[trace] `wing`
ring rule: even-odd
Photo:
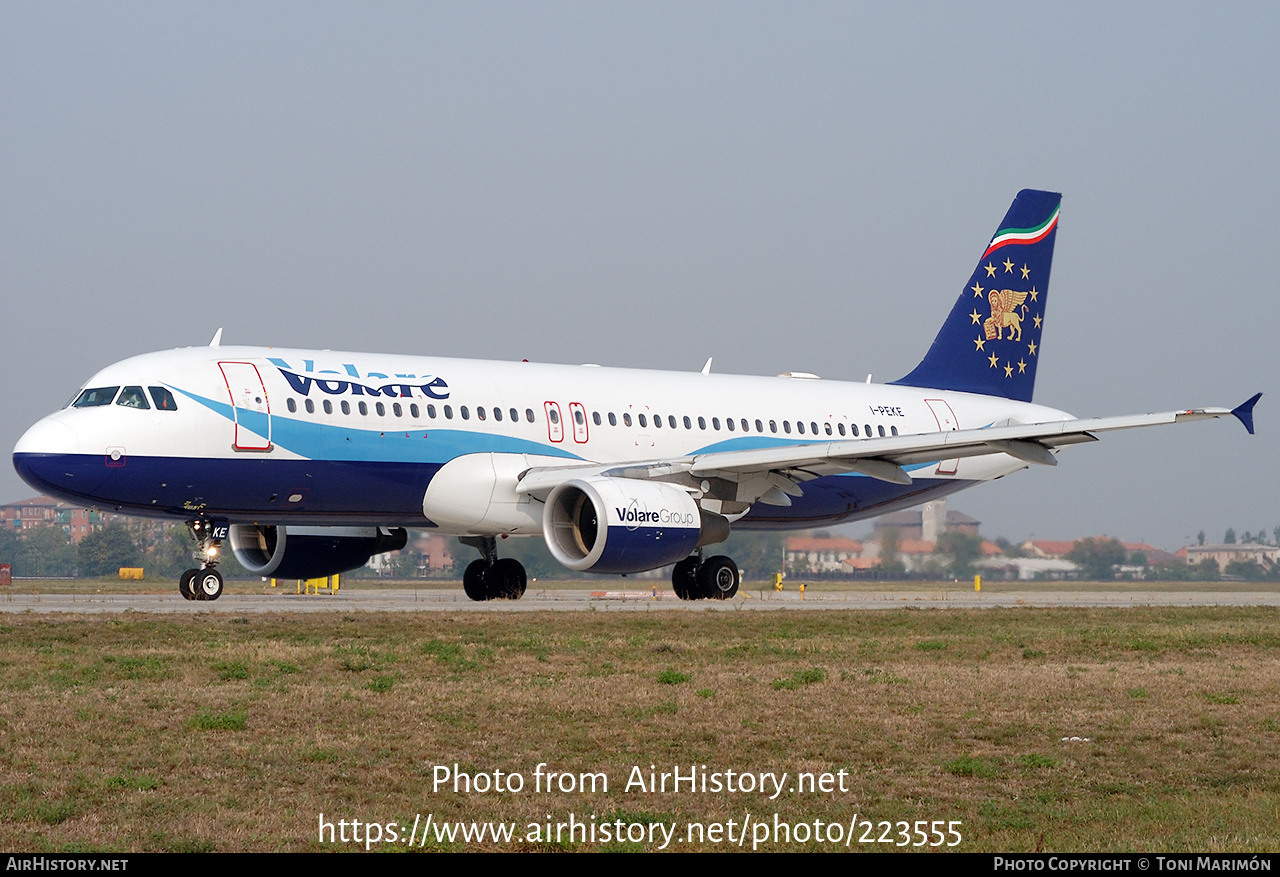
[[[709,478],[736,484],[735,499],[739,502],[790,505],[788,497],[802,495],[798,484],[824,475],[857,473],[888,482],[907,485],[913,480],[903,466],[940,460],[1004,453],[1031,464],[1056,465],[1054,451],[1063,447],[1097,440],[1097,434],[1117,430],[1235,416],[1253,434],[1252,411],[1260,392],[1235,409],[1219,408],[1188,409],[1161,413],[1034,423],[1008,423],[975,429],[792,445],[750,450],[712,452],[684,457],[622,464],[534,467],[523,474],[516,492],[543,497],[559,484],[570,479],[599,475],[683,483],[693,489]]]

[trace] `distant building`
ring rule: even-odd
[[[947,510],[945,498],[926,503],[919,508],[881,516],[873,522],[873,540],[881,542],[885,529],[896,529],[901,540],[919,540],[927,542],[936,542],[939,535],[945,532],[952,531],[979,536],[980,521],[960,512]]]
[[[1257,543],[1232,543],[1224,544],[1192,545],[1185,548],[1187,561],[1191,564],[1197,564],[1208,558],[1216,561],[1220,570],[1225,570],[1228,564],[1235,561],[1254,561],[1265,571],[1271,571],[1280,560],[1280,546],[1265,545]]]
[[[794,536],[785,538],[784,546],[787,568],[797,573],[828,573],[845,571],[843,565],[847,560],[861,558],[864,551],[863,543],[846,538],[833,538],[809,536]]]
[[[975,563],[985,577],[996,579],[1040,580],[1049,579],[1058,580],[1067,578],[1077,573],[1079,567],[1073,562],[1058,558],[1029,557],[1015,558],[1003,557],[987,557]]]
[[[96,510],[77,507],[45,496],[38,496],[0,506],[0,526],[11,531],[21,531],[41,526],[59,526],[66,532],[73,543],[77,543],[87,535],[99,529],[110,520],[120,517],[115,515],[109,517]]]
[[[1028,556],[1038,558],[1051,558],[1056,559],[1065,558],[1073,549],[1078,540],[1029,540],[1020,546]],[[1148,565],[1177,561],[1182,553],[1176,555],[1147,543],[1135,542],[1126,542],[1116,539],[1123,547],[1128,557],[1139,553],[1144,556]],[[1097,541],[1110,541],[1113,537],[1102,535],[1082,538],[1093,538]]]

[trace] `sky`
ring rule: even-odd
[[[1062,452],[1057,469],[1022,472],[950,499],[991,537],[1068,539],[1102,533],[1173,549],[1197,534],[1280,528],[1280,347],[1274,240],[1280,221],[1279,4],[463,3],[8,3],[0,4],[0,360],[5,368],[0,444],[10,449],[28,425],[61,406],[100,367],[141,352],[206,344],[220,326],[226,343],[698,370],[709,355],[720,373],[814,372],[828,379],[892,381],[910,371],[925,352],[1016,191],[1029,186],[1064,193],[1035,400],[1086,417],[1238,403],[1262,390],[1252,438],[1233,420],[1126,432]],[[8,465],[0,469],[0,502],[32,495]]]

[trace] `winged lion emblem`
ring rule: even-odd
[[[992,315],[983,323],[986,340],[998,339],[1002,341],[1005,328],[1009,329],[1011,341],[1021,341],[1021,322],[1027,311],[1025,303],[1029,293],[1006,289],[1002,290],[994,290],[989,291],[988,299]],[[1017,311],[1020,307],[1022,312]]]

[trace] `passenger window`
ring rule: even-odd
[[[580,426],[585,425],[585,419],[581,409],[576,408],[572,411],[575,423]]]
[[[503,414],[501,409],[498,407],[493,408],[493,416],[495,421],[501,422],[503,418]]]
[[[755,426],[757,433],[763,433],[764,429],[763,428],[762,421],[759,419],[755,419]]]
[[[811,431],[814,435],[818,435],[818,427],[816,422],[811,422],[810,427],[811,427]],[[830,427],[828,423],[827,428],[827,433],[830,434]]]
[[[358,404],[358,408],[359,412],[362,416],[368,416],[368,407],[366,402],[360,401]]]
[[[315,409],[314,402],[309,398],[304,401],[304,407],[307,413],[314,413]]]
[[[805,425],[801,422],[797,422],[797,429],[799,434],[805,434]]]
[[[509,410],[510,421],[516,424],[519,420],[518,411],[514,407]]]
[[[617,419],[615,413],[611,412],[608,415],[608,420],[611,426],[617,427]]]
[[[420,414],[420,410],[416,403],[411,403],[409,411],[411,416],[415,420],[419,418]]]
[[[470,414],[468,406],[460,406],[460,415],[463,420],[469,420]]]
[[[838,429],[839,435],[843,437],[846,433],[845,425],[842,423],[838,423]]]
[[[599,413],[593,411],[592,416],[593,421],[596,426],[602,426],[602,419]]]
[[[712,421],[713,429],[717,431],[720,429],[720,422],[718,418],[714,417],[713,416]],[[702,425],[702,418],[699,419],[700,425]]]
[[[558,411],[552,407],[549,411],[549,416],[550,422],[554,425],[559,424],[560,420]]]
[[[685,415],[683,418],[683,422],[686,429],[692,429],[692,424],[691,420],[689,416]],[[705,430],[705,421],[702,427]]]
[[[88,389],[83,390],[73,404],[75,408],[97,407],[111,404],[119,388],[118,384],[117,386]]]
[[[333,409],[332,402],[326,398],[323,402],[323,407],[324,413],[329,414],[333,414]]]
[[[443,405],[443,412],[445,419],[452,419],[453,415],[453,411],[451,405]]]
[[[476,410],[477,418],[482,421],[486,420],[486,411],[482,406],[478,406]]]
[[[176,410],[176,402],[173,395],[167,388],[153,386],[148,388],[157,410]]]
[[[631,415],[625,411],[622,417],[624,425],[628,427],[632,426],[632,422]]]
[[[385,416],[386,411],[384,403],[380,402],[375,404],[375,410],[378,416]]]
[[[725,424],[729,431],[735,431],[735,421],[731,418],[726,418]]]
[[[430,419],[436,419],[436,410],[434,405],[428,403],[427,408],[427,414]]]
[[[653,423],[656,428],[662,428],[662,419],[660,415],[653,415]],[[643,426],[643,415],[641,415],[642,421]]]
[[[403,409],[401,404],[397,402],[392,404],[392,410],[395,417],[399,418],[403,416]]]
[[[286,402],[287,408],[290,413],[296,413],[297,409],[297,405],[295,399],[289,397]]]
[[[878,431],[879,437],[885,437],[885,430],[882,424],[877,427]]]
[[[121,392],[116,402],[117,405],[130,408],[150,410],[150,406],[140,386],[126,386]]]
[[[535,423],[535,416],[532,408],[527,408],[525,413],[527,422],[531,423]]]
[[[787,435],[791,433],[791,427],[789,421],[783,420],[783,427],[784,431]]]
[[[668,415],[668,421],[670,428],[674,429],[677,425],[676,420],[674,415]]]
[[[642,413],[638,415],[638,422],[640,427],[643,428],[647,427],[646,415]]]
[[[854,437],[859,437],[860,434],[858,425],[852,423],[850,427],[853,438]]]
[[[896,427],[897,426],[891,426],[891,433],[894,437],[898,435],[898,431]]]
[[[344,415],[349,415],[351,411],[350,405],[348,401],[344,400],[340,404],[341,410]]]
[[[776,421],[770,419],[769,423],[770,431],[775,434],[778,432]]]

